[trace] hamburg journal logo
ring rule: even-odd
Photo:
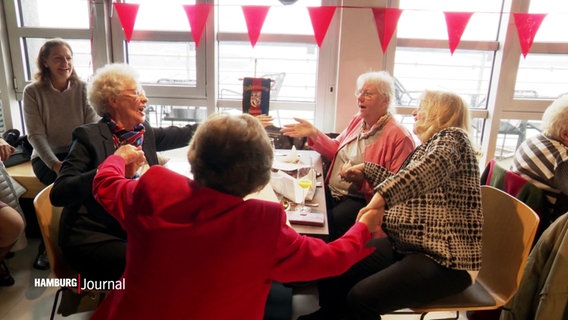
[[[124,290],[126,285],[124,278],[115,281],[107,280],[90,280],[81,278],[80,274],[75,278],[34,278],[34,287],[63,287],[76,288],[78,293],[84,290]]]

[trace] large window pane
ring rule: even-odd
[[[64,39],[69,43],[73,50],[73,62],[75,70],[82,79],[87,79],[92,73],[91,45],[89,40]],[[25,67],[26,81],[31,81],[34,75],[38,70],[36,66],[36,62],[37,56],[41,47],[48,39],[42,38],[24,38],[22,44],[24,55]]]
[[[137,15],[135,27],[136,30],[172,31],[190,31],[191,29],[185,12],[183,9],[182,5],[191,5],[195,4],[195,0],[169,0],[165,1],[147,0],[129,0],[128,3],[140,4],[139,10]]]
[[[458,50],[452,57],[446,49],[402,48],[397,48],[395,60],[394,74],[397,80],[397,104],[402,105],[416,105],[420,94],[425,89],[434,89],[451,91],[461,95],[472,108],[485,108],[485,102],[489,86],[490,75],[493,59],[493,52]]]
[[[243,5],[271,6],[262,28],[261,33],[289,34],[313,34],[313,30],[306,6],[321,6],[321,0],[299,0],[293,5],[284,6],[277,0],[219,0],[219,32],[247,32],[247,28],[242,9]]]
[[[542,54],[530,53],[525,58],[521,58],[517,75],[517,79],[515,89],[515,98],[524,99],[536,98],[543,99],[553,99],[568,92],[568,66],[565,61],[568,61],[568,54]]]
[[[448,34],[444,12],[474,12],[462,36],[461,40],[476,40],[491,41],[497,38],[500,16],[502,1],[496,0],[454,0],[450,1],[428,0],[400,0],[400,7],[403,11],[397,26],[397,36],[403,38],[438,39],[448,39]]]
[[[171,85],[186,85],[195,86],[196,80],[196,51],[194,42],[173,42],[151,41],[132,41],[127,44],[128,56],[128,63],[135,67],[140,74],[140,80],[144,83],[159,83]]]
[[[219,42],[219,94],[221,99],[242,99],[242,77],[268,77],[272,78],[277,74],[284,73],[278,95],[271,94],[271,100],[281,100],[315,102],[315,98],[317,74],[317,62],[318,54],[317,45],[301,44],[259,43],[253,49],[248,42]]]
[[[20,0],[20,12],[21,18],[20,25],[28,27],[61,28],[68,28],[73,29],[78,28],[85,29],[89,29],[89,1],[71,0]]]
[[[530,13],[546,13],[547,15],[544,19],[538,31],[535,36],[534,42],[568,42],[568,38],[563,30],[568,30],[568,21],[566,13],[568,12],[568,1],[548,0],[532,0],[530,4]]]

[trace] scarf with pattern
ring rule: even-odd
[[[129,144],[136,146],[141,146],[143,142],[144,134],[145,129],[142,123],[136,125],[132,131],[129,131],[117,123],[108,115],[104,115],[102,121],[107,124],[113,135],[114,148],[117,148],[122,145]]]
[[[361,139],[366,139],[372,136],[379,130],[383,128],[386,123],[392,116],[389,111],[387,113],[378,119],[371,127],[371,128],[365,130],[364,127],[368,126],[367,125],[364,121],[359,135],[360,140]]]

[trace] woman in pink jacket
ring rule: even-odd
[[[364,207],[373,194],[370,184],[364,182],[361,187],[357,187],[341,178],[339,172],[345,164],[358,164],[366,162],[371,162],[379,164],[395,174],[406,158],[414,149],[414,142],[409,131],[394,119],[391,112],[391,107],[394,100],[394,90],[393,79],[386,71],[364,73],[358,77],[356,94],[358,111],[349,124],[335,139],[330,138],[306,120],[295,118],[298,123],[285,125],[281,132],[291,137],[308,137],[308,144],[331,162],[326,178],[328,194],[327,202],[331,239],[335,239],[339,237],[352,226],[359,210]]]
[[[221,115],[213,116],[199,126],[190,144],[188,158],[194,179],[190,179],[160,166],[153,166],[137,180],[129,179],[144,161],[143,151],[129,145],[121,147],[100,165],[93,186],[96,199],[114,217],[120,222],[128,236],[126,267],[124,275],[124,289],[111,291],[93,315],[93,319],[236,319],[262,319],[266,300],[272,281],[284,282],[305,281],[340,274],[373,250],[364,246],[377,226],[379,214],[374,213],[359,217],[351,229],[341,238],[328,244],[318,239],[300,235],[287,225],[285,212],[279,203],[252,199],[243,201],[243,197],[264,187],[269,182],[273,153],[267,134],[258,120],[247,114],[237,116]]]

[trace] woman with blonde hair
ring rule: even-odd
[[[413,114],[415,119],[414,132],[422,142],[409,157],[396,174],[375,163],[367,162],[355,166],[342,168],[342,176],[349,181],[366,179],[373,187],[375,193],[369,204],[358,213],[379,212],[382,216],[382,228],[388,237],[371,240],[377,250],[341,276],[322,281],[320,287],[320,309],[312,314],[300,317],[299,319],[340,319],[345,316],[350,319],[380,319],[380,315],[400,309],[415,306],[462,291],[472,283],[481,264],[481,241],[483,220],[477,158],[468,136],[469,122],[468,106],[454,93],[427,90],[423,95],[419,107]]]

